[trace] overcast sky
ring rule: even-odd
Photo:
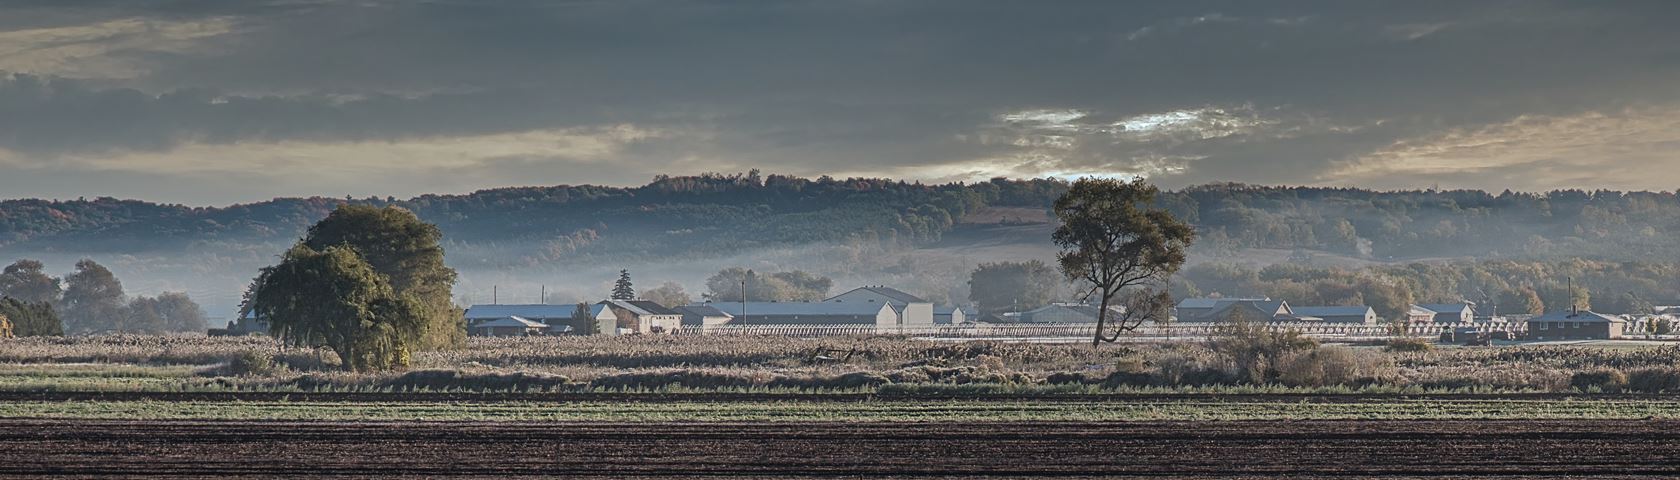
[[[1674,189],[1680,160],[1680,2],[1256,1],[1087,2],[879,1],[740,2],[538,1],[110,1],[0,0],[0,198],[113,196],[193,204],[248,202],[277,196],[410,195],[516,185],[639,184],[660,173],[738,172],[753,168],[797,175],[878,176],[935,181],[1037,176],[1142,175],[1168,187],[1219,181],[1391,188],[1448,187],[1527,190],[1562,188]]]

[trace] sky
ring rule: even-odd
[[[936,182],[1012,177],[1144,177],[1167,188],[1215,182],[1411,189],[1674,189],[1680,159],[1680,1],[1176,1],[1162,2],[831,0],[775,2],[579,1],[308,1],[0,0],[0,198],[112,196],[201,206],[257,201],[279,196],[409,196],[524,185],[642,184],[659,174],[761,171],[781,174],[886,177]]]

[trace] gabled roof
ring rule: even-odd
[[[1336,316],[1364,316],[1372,312],[1371,306],[1291,306],[1294,313],[1299,316],[1319,317]]]
[[[972,310],[960,308],[953,306],[948,306],[934,305],[934,315],[950,315],[959,310],[963,312],[965,316],[972,316],[976,313]]]
[[[1622,319],[1590,311],[1581,311],[1577,312],[1563,311],[1555,311],[1531,318],[1526,321],[1531,322],[1582,322],[1599,323],[1624,322]]]
[[[484,322],[473,326],[473,328],[510,327],[534,328],[545,329],[550,327],[548,325],[517,316],[509,316],[502,318]]]
[[[680,315],[680,313],[664,307],[654,302],[645,300],[607,300],[600,303],[603,304],[609,304],[627,310],[636,315]]]
[[[1180,301],[1177,307],[1182,308],[1196,309],[1205,308],[1214,308],[1224,306],[1230,302],[1243,301],[1268,301],[1268,298],[1187,298]]]
[[[469,307],[465,313],[465,318],[479,319],[498,318],[513,316],[528,318],[570,318],[576,309],[576,305],[520,304],[480,304]]]
[[[745,312],[748,316],[763,315],[877,315],[884,309],[892,308],[889,304],[852,302],[747,302]],[[719,302],[717,303],[705,304],[736,317],[742,316],[742,302]]]
[[[1416,305],[1411,305],[1409,308],[1408,313],[1414,315],[1430,315],[1432,316],[1440,312],[1438,312]]]
[[[890,287],[880,286],[867,286],[854,289],[826,299],[825,302],[832,301],[842,296],[859,291],[868,291],[886,297],[896,303],[929,303],[928,301],[914,295]]]
[[[673,310],[686,316],[715,317],[734,317],[728,313],[709,305],[687,305],[678,307]]]
[[[1461,314],[1466,310],[1470,310],[1474,307],[1467,303],[1450,303],[1446,304],[1418,304],[1417,307],[1421,307],[1428,310],[1439,313],[1444,313]]]

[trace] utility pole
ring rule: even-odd
[[[539,303],[546,305],[546,285],[542,285],[540,292]]]
[[[742,323],[746,325],[747,319],[747,304],[746,285],[747,281],[744,275],[740,283],[740,288],[742,308]]]
[[[497,285],[493,285],[493,295],[492,304],[499,304],[498,287]]]

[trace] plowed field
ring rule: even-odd
[[[928,478],[1135,477],[1170,478],[1459,478],[1591,476],[1642,478],[1680,476],[1680,421],[1324,421],[1063,423],[652,423],[290,422],[39,420],[0,420],[0,477],[37,478],[45,475],[220,478],[234,475],[328,477],[500,477],[533,476],[616,478],[789,478],[812,477]]]

